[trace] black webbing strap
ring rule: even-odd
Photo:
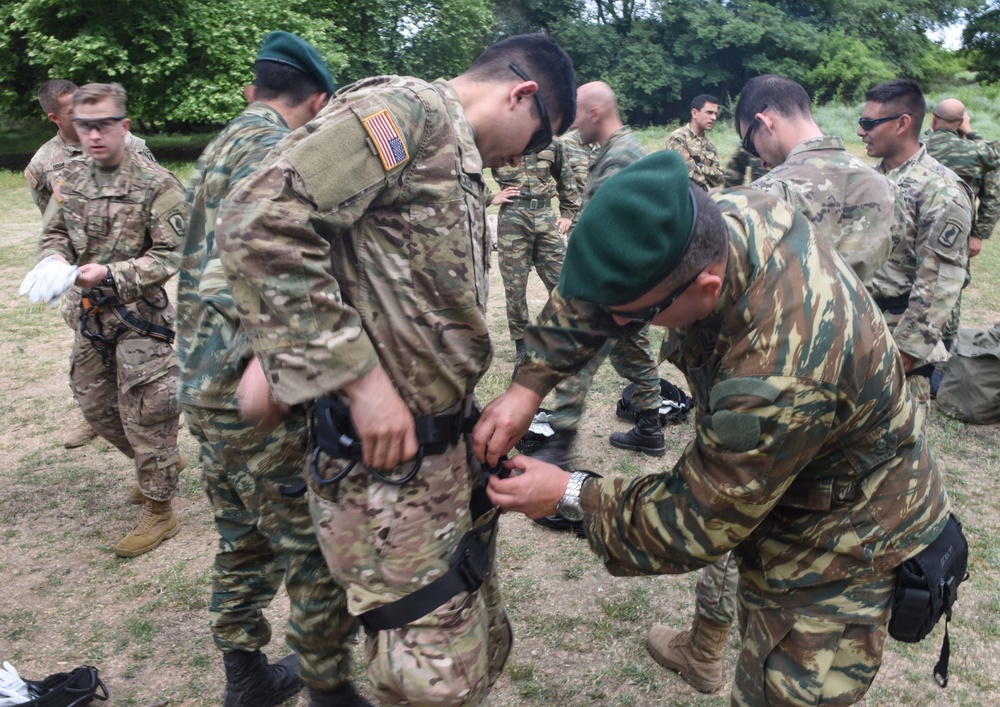
[[[81,333],[101,355],[105,367],[112,366],[110,350],[126,336],[132,334],[160,339],[170,345],[174,343],[175,333],[171,328],[153,324],[130,313],[117,295],[95,295],[96,289],[92,288],[91,292],[81,297],[81,306],[80,329]],[[100,319],[96,316],[102,307],[108,307],[123,324],[107,335]],[[158,307],[144,296],[139,298],[154,309],[163,309],[168,305]],[[92,314],[98,331],[92,331],[89,323]],[[158,291],[163,293],[165,300],[167,295],[161,286]]]
[[[119,327],[116,337],[116,342],[130,332],[142,336],[160,339],[169,344],[174,344],[175,332],[171,329],[141,319],[131,314],[123,304],[112,307],[113,314],[123,323],[124,327]]]

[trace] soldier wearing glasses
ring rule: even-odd
[[[475,454],[489,463],[505,453],[530,422],[538,400],[552,384],[578,367],[609,336],[622,336],[642,320],[667,328],[675,343],[669,359],[685,373],[696,404],[695,436],[672,468],[641,478],[595,478],[518,455],[505,465],[519,474],[489,479],[489,497],[502,508],[538,518],[556,511],[581,521],[591,549],[614,575],[675,574],[699,569],[732,550],[740,570],[739,609],[741,648],[731,696],[733,706],[849,704],[862,700],[880,666],[898,565],[933,542],[948,520],[949,501],[883,318],[873,309],[864,287],[830,243],[787,203],[755,189],[733,189],[710,195],[692,185],[680,155],[662,150],[624,169],[605,183],[583,211],[571,239],[557,293],[535,326],[526,330],[530,354],[507,391],[486,408],[473,434]]]
[[[882,158],[875,169],[893,179],[901,189],[905,204],[905,234],[894,246],[888,260],[874,275],[874,298],[890,326],[901,355],[912,394],[924,412],[928,412],[930,397],[930,378],[935,364],[947,360],[948,355],[943,340],[943,330],[960,296],[965,281],[973,213],[971,189],[953,172],[929,155],[919,138],[925,112],[924,96],[918,84],[910,79],[895,79],[869,89],[857,133],[862,138],[869,156]]]
[[[473,390],[490,365],[492,353],[486,310],[490,246],[486,229],[484,168],[517,165],[522,153],[542,150],[572,123],[575,112],[575,76],[569,56],[547,36],[535,34],[510,37],[488,48],[462,76],[433,82],[394,76],[369,78],[341,89],[315,119],[283,140],[256,172],[221,203],[216,241],[237,309],[277,401],[289,405],[316,402],[316,446],[308,475],[311,511],[320,545],[334,578],[344,585],[349,609],[365,627],[369,678],[376,696],[384,704],[482,705],[503,667],[513,638],[496,579],[492,524],[497,513],[482,496],[483,475],[466,439],[474,416]],[[477,558],[480,583],[467,583],[453,573],[472,557]]]
[[[38,256],[55,256],[80,267],[74,295],[80,306],[80,322],[72,350],[70,383],[83,414],[97,432],[135,461],[143,509],[137,526],[114,548],[117,555],[130,558],[149,551],[180,531],[170,503],[177,490],[178,460],[177,436],[179,409],[176,394],[176,362],[172,346],[175,312],[162,286],[179,268],[180,244],[185,228],[184,190],[170,172],[126,146],[130,122],[126,115],[126,92],[119,84],[87,84],[73,94],[74,126],[89,159],[68,164],[53,194],[59,205],[43,227]]]

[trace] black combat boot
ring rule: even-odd
[[[247,651],[232,651],[223,654],[227,683],[223,707],[276,707],[300,691],[303,686],[297,675],[298,659],[294,653],[269,666],[266,657],[260,650],[251,652]]]
[[[309,687],[310,707],[374,707],[371,703],[358,694],[350,682],[346,682],[335,690],[325,690]]]
[[[613,433],[610,437],[610,443],[614,446],[619,448],[637,451],[654,456],[663,456],[665,452],[665,442],[658,411],[641,412],[635,427],[626,433]]]

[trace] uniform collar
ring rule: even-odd
[[[829,136],[824,135],[806,139],[797,144],[787,155],[786,160],[791,159],[793,155],[804,152],[822,150],[836,150],[845,151],[846,149],[841,138],[837,136]]]
[[[483,168],[482,159],[475,142],[476,132],[474,127],[467,117],[456,90],[446,79],[437,79],[431,84],[441,95],[447,107],[450,122],[457,136],[461,154],[462,169],[465,173],[481,175]]]

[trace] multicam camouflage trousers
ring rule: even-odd
[[[551,394],[553,401],[546,406],[554,413],[550,423],[555,430],[575,429],[584,413],[586,397],[598,368],[608,357],[619,375],[636,384],[633,402],[640,412],[658,411],[662,403],[659,371],[650,349],[649,326],[645,325],[637,335],[629,339],[609,340],[581,371],[558,384]]]
[[[70,386],[86,419],[101,436],[135,461],[139,486],[144,496],[155,501],[169,501],[176,493],[178,452],[177,441],[179,410],[176,393],[177,369],[175,354],[171,346],[160,339],[131,334],[106,350],[107,367],[102,356],[77,329],[71,356]],[[172,326],[174,319],[173,309],[162,292],[149,299],[156,307],[140,302],[127,305],[129,312],[141,319],[164,326]],[[98,318],[104,331],[113,332],[121,323],[110,310],[103,310],[91,318],[94,326]]]
[[[210,623],[215,643],[222,651],[257,650],[268,643],[272,632],[263,612],[284,580],[291,608],[286,631],[286,644],[299,656],[299,674],[305,684],[322,689],[334,689],[349,678],[352,642],[357,622],[349,615],[343,589],[331,578],[313,531],[308,499],[302,487],[307,440],[305,418],[295,411],[270,432],[262,432],[242,421],[234,410],[210,410],[184,404],[185,417],[190,430],[199,443],[205,490],[214,511],[214,520],[219,539],[213,566]],[[285,495],[297,489],[300,495]]]
[[[534,209],[505,204],[500,211],[498,225],[498,260],[506,297],[506,307],[509,330],[512,340],[522,339],[529,319],[529,313],[526,296],[527,281],[533,267],[550,293],[558,283],[565,254],[565,244],[557,228],[555,214],[548,199],[539,199],[544,205]]]
[[[798,614],[794,610],[778,608],[748,610],[741,600],[739,610],[742,649],[738,661],[731,696],[731,705],[743,707],[758,707],[762,705],[849,705],[861,701],[880,668],[887,629],[885,625],[845,624]]]
[[[480,479],[477,465],[470,464],[467,444],[462,441],[443,454],[425,457],[414,479],[400,486],[377,482],[360,462],[339,482],[321,485],[309,478],[311,508],[318,538],[333,575],[345,585],[351,614],[358,615],[408,595],[446,571],[453,551],[471,526],[470,493]],[[495,569],[495,541],[486,579],[477,592],[461,592],[429,614],[403,627],[367,636],[368,675],[376,697],[382,704],[435,705],[481,705],[499,676],[511,648],[512,634],[500,593]],[[319,455],[316,472],[323,479],[331,479],[350,462]],[[402,477],[413,467],[413,460],[386,474]]]

